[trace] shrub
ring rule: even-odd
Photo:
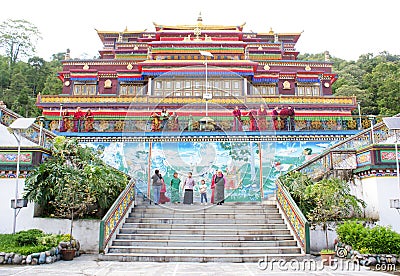
[[[359,223],[352,221],[348,221],[337,227],[336,231],[338,235],[340,241],[346,244],[352,246],[356,250],[363,254],[365,253],[380,254],[400,254],[400,234],[392,230],[390,227],[378,226],[371,228],[364,227],[361,223]]]
[[[37,238],[38,244],[41,245],[48,247],[56,247],[58,245],[59,241],[59,235],[53,234],[49,235],[47,235],[40,237]]]
[[[368,229],[363,226],[362,224],[355,221],[347,221],[337,227],[336,231],[339,239],[342,242],[348,245],[351,245],[354,249],[359,250],[366,247],[364,241],[365,239],[368,235]]]
[[[41,230],[37,229],[29,229],[31,230],[21,231],[17,233],[16,234],[15,241],[19,246],[32,245],[37,245],[37,240],[38,238],[43,236],[44,234],[45,233]]]
[[[381,254],[385,253],[390,254],[400,254],[400,234],[394,231],[388,227],[380,226],[376,226],[369,230],[368,235],[365,239],[365,247],[372,253]]]

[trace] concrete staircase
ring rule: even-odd
[[[278,211],[276,204],[247,203],[226,203],[222,205],[160,205],[156,206],[145,203],[141,203],[132,209],[106,253],[99,257],[103,260],[176,262],[255,262],[266,256],[285,259],[303,256],[301,250]]]

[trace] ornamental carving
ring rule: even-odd
[[[129,70],[132,70],[133,69],[133,65],[130,63],[129,63],[126,68]]]
[[[305,71],[311,71],[311,67],[308,65],[305,66]]]
[[[291,89],[291,86],[289,81],[285,81],[284,83],[283,81],[283,88],[284,90],[288,90]]]
[[[263,68],[268,71],[269,69],[270,71],[270,66],[269,65],[265,65]]]
[[[84,70],[89,70],[89,68],[90,68],[88,64],[85,64],[83,67]]]
[[[110,79],[107,79],[104,84],[104,88],[111,88],[112,87],[112,83]]]

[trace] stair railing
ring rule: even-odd
[[[303,214],[287,190],[282,184],[278,178],[276,181],[277,186],[276,195],[278,205],[280,209],[284,215],[296,238],[303,250],[306,254],[310,254],[310,225],[308,221]]]
[[[135,180],[131,179],[125,189],[121,193],[117,199],[103,218],[100,223],[99,244],[99,252],[102,253],[106,251],[108,244],[116,234],[116,231],[119,227],[121,223],[126,217],[129,213],[128,214],[128,210],[133,207],[131,206],[135,199]]]

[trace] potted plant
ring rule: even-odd
[[[334,250],[328,249],[324,249],[320,251],[321,259],[323,264],[326,265],[332,265],[335,257],[336,253]]]

